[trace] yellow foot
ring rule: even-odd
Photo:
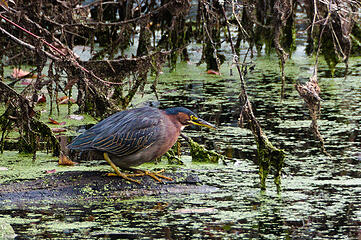
[[[122,173],[118,172],[120,173],[107,173],[107,176],[118,176],[124,178],[126,180],[137,183],[137,184],[141,184],[141,182],[137,180],[130,178],[130,176],[132,177],[136,174],[126,174]]]
[[[107,153],[104,153],[104,157],[105,159],[110,165],[112,167],[116,173],[116,175],[121,177],[129,181],[134,182],[140,184],[140,181],[130,178],[127,174],[121,173],[117,167],[115,165],[110,159]]]
[[[157,181],[160,182],[162,182],[163,181],[159,178],[161,178],[165,179],[169,181],[173,181],[173,179],[169,177],[165,176],[159,173],[165,172],[164,171],[164,169],[160,170],[161,171],[152,172],[145,170],[139,170],[137,169],[136,171],[141,173],[137,173],[132,176],[144,176],[146,175],[151,177]]]
[[[173,181],[173,179],[160,174],[162,172],[164,172],[164,169],[160,170],[161,171],[152,172],[144,170],[130,169],[128,170],[134,171],[139,173],[131,174],[125,174],[120,172],[118,168],[111,160],[106,152],[104,152],[104,158],[110,165],[114,170],[116,172],[115,176],[119,176],[129,181],[134,182],[140,184],[140,181],[133,179],[130,177],[135,177],[148,175],[154,179],[159,182],[163,182],[158,178],[162,178],[171,181]],[[115,175],[113,174],[108,174],[108,176],[113,176]]]

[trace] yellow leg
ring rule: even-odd
[[[112,168],[113,168],[117,175],[129,181],[134,182],[140,184],[140,181],[138,181],[128,177],[126,174],[120,172],[116,165],[112,162],[107,153],[102,154],[104,155],[104,159],[109,163]]]

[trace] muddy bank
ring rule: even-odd
[[[166,194],[189,193],[203,193],[216,191],[218,188],[207,186],[202,184],[197,175],[185,172],[179,173],[165,173],[165,175],[174,179],[173,181],[166,181],[159,183],[147,176],[137,177],[137,180],[140,180],[142,184],[132,183],[118,177],[112,177],[106,176],[107,172],[103,171],[72,171],[57,173],[34,180],[26,180],[19,182],[4,184],[0,186],[0,206],[9,202],[18,203],[31,201],[54,200],[65,201],[63,200],[82,199],[80,200],[109,198],[126,199],[138,196]]]

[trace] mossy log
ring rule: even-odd
[[[24,203],[46,201],[69,201],[74,200],[78,201],[87,200],[112,199],[130,199],[135,197],[165,194],[194,193],[211,193],[219,189],[202,184],[199,178],[196,174],[188,172],[166,172],[166,176],[173,178],[173,181],[166,181],[161,184],[155,181],[151,178],[147,176],[141,176],[136,178],[143,184],[138,184],[126,181],[118,177],[111,177],[107,176],[107,172],[97,171],[65,171],[48,175],[38,179],[6,183],[0,185],[0,206],[11,203]]]
[[[218,163],[218,161],[224,159],[224,156],[217,153],[213,151],[205,149],[203,146],[194,141],[189,137],[183,134],[180,135],[188,142],[188,143],[190,147],[190,153],[192,157],[192,161],[195,162],[203,162]]]

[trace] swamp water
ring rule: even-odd
[[[185,133],[206,146],[232,158],[220,164],[192,163],[185,152],[183,156],[184,166],[171,166],[166,171],[187,171],[197,174],[204,185],[215,187],[215,191],[204,193],[181,193],[134,197],[130,199],[102,198],[87,200],[83,198],[69,201],[37,201],[18,203],[4,201],[0,203],[0,237],[23,239],[86,239],[315,239],[361,239],[361,139],[360,135],[361,113],[361,58],[351,59],[347,80],[342,76],[346,68],[340,63],[333,78],[327,67],[320,66],[319,75],[322,103],[322,115],[318,123],[325,142],[326,150],[332,155],[331,159],[320,152],[317,143],[309,130],[310,120],[307,110],[294,87],[295,81],[306,81],[312,73],[312,60],[296,53],[286,66],[287,75],[284,100],[280,99],[281,82],[279,76],[278,59],[271,57],[260,57],[255,60],[256,66],[254,71],[248,74],[247,84],[249,95],[255,109],[255,114],[272,143],[287,152],[282,178],[282,190],[278,194],[270,176],[267,183],[267,191],[260,192],[255,142],[249,130],[237,127],[240,108],[238,101],[240,89],[238,75],[230,76],[229,68],[225,65],[220,76],[207,75],[204,71],[204,66],[198,68],[194,65],[180,64],[174,73],[166,72],[160,76],[158,87],[161,107],[184,106],[197,111],[202,118],[219,126],[216,131],[200,129],[188,129]],[[58,172],[78,170],[110,170],[108,166],[100,164],[95,167],[83,162],[73,167],[58,167],[56,159],[41,152],[34,164],[29,157],[6,151],[0,158],[2,183],[7,178],[20,181],[44,176],[45,170],[54,169]],[[147,95],[142,101],[154,100],[153,95]],[[21,167],[24,174],[20,175]],[[152,167],[148,165],[141,168]]]

